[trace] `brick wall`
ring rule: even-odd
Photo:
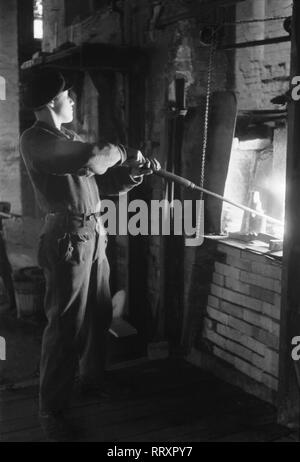
[[[290,64],[290,42],[274,44],[250,48],[236,49],[235,66],[236,89],[240,109],[272,109],[277,108],[270,101],[273,97],[283,93],[289,88]],[[288,0],[261,0],[255,1],[251,0],[247,0],[237,5],[237,20],[242,20],[257,19],[269,17],[279,17],[291,15],[291,2]],[[283,27],[283,19],[278,19],[280,20],[239,25],[236,30],[236,42],[242,42],[287,35]]]
[[[278,362],[281,279],[281,265],[268,259],[262,254],[257,254],[219,242],[217,246],[217,256],[206,306],[202,333],[204,341],[202,347],[211,355],[230,365],[232,369],[232,379],[235,375],[234,371],[242,373],[246,383],[248,378],[270,390],[270,397],[272,394],[272,390],[277,391],[278,385]]]
[[[17,213],[21,213],[21,203],[20,180],[18,139],[19,129],[19,98],[18,75],[18,57],[17,34],[17,8],[15,0],[8,1],[0,0],[0,75],[5,79],[6,87],[6,99],[0,99],[0,201],[7,201],[11,202],[13,211]]]
[[[95,14],[87,18],[83,21],[66,27],[65,20],[65,13],[64,2],[60,0],[43,0],[44,16],[44,28],[43,51],[51,52],[63,43],[67,41],[74,42],[77,46],[84,42],[121,43],[121,33],[119,15],[113,12],[108,8],[104,8]]]

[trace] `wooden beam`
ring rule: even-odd
[[[282,424],[294,427],[299,426],[300,410],[299,387],[295,367],[299,367],[291,356],[292,346],[291,341],[294,336],[300,335],[300,213],[299,201],[300,193],[300,158],[299,154],[300,144],[300,102],[293,101],[289,104],[288,113],[288,129],[286,206],[285,217],[285,234],[283,256],[282,299],[280,329],[279,372],[278,413],[278,420]],[[293,5],[292,32],[291,75],[300,75],[300,3],[295,0]]]
[[[147,50],[137,47],[121,46],[99,43],[84,43],[81,45],[71,47],[47,54],[41,54],[38,58],[26,62],[21,66],[21,70],[25,73],[38,66],[47,66],[63,68],[73,70],[83,70],[94,69],[125,72],[139,72],[146,69],[149,58]]]

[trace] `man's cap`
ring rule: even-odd
[[[50,68],[45,68],[34,72],[28,80],[22,85],[22,102],[25,107],[32,110],[37,110],[48,104],[48,103],[62,92],[68,90],[72,87],[72,83],[58,70]]]

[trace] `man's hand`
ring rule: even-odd
[[[88,168],[94,173],[100,175],[104,174],[107,170],[117,164],[121,159],[121,152],[118,146],[109,143],[100,148],[96,145],[94,146],[93,151],[93,158],[89,162]]]
[[[86,167],[85,167],[81,168],[81,169],[77,171],[77,175],[80,176],[84,176],[88,178],[89,178],[95,175],[95,173],[93,171]]]
[[[151,168],[153,172],[157,171],[161,169],[161,165],[159,161],[155,158],[146,158],[146,160],[150,162],[150,168]]]
[[[126,147],[126,156],[127,156],[126,160],[124,164],[126,165],[128,163],[133,161],[137,161],[143,163],[146,161],[146,160],[141,151],[137,149],[129,147]]]
[[[142,161],[134,160],[127,160],[126,163],[131,169],[130,174],[133,178],[139,179],[141,177],[145,175],[149,175],[153,173],[153,171],[158,170],[161,168],[160,164],[155,158],[153,159],[144,158],[142,154],[140,153],[143,159]]]

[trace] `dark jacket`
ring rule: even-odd
[[[95,145],[90,143],[83,142],[77,134],[64,128],[60,130],[38,120],[34,125],[23,133],[20,140],[20,150],[35,191],[38,203],[45,213],[56,212],[65,212],[91,214],[100,211],[100,195],[116,195],[127,192],[142,182],[131,178],[129,167],[118,165],[111,168],[103,175],[91,175],[87,173],[93,171],[93,164],[95,157],[92,152]],[[122,162],[126,160],[126,150],[122,146],[121,153]]]

